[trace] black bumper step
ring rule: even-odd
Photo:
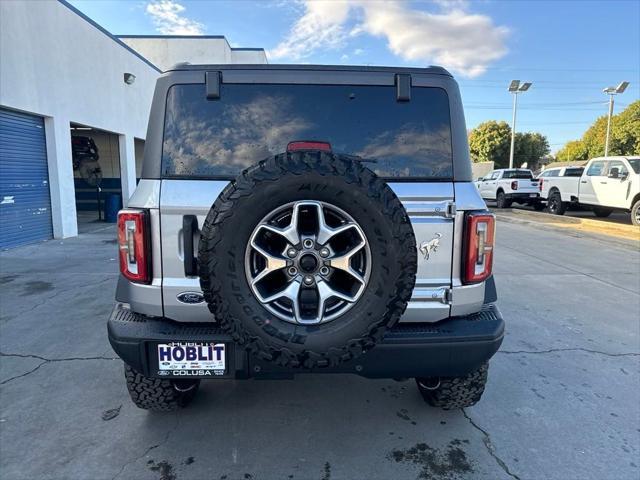
[[[108,323],[109,340],[116,353],[130,366],[148,376],[155,376],[155,359],[151,358],[152,347],[158,343],[212,341],[227,344],[227,374],[221,378],[247,378],[251,377],[272,378],[288,378],[297,373],[352,373],[371,378],[424,377],[433,376],[457,376],[466,374],[490,359],[501,345],[504,335],[504,321],[497,307],[493,304],[485,305],[481,311],[465,317],[455,317],[432,324],[399,324],[387,332],[382,342],[361,357],[334,367],[310,370],[283,368],[260,360],[249,355],[242,349],[235,346],[230,336],[214,325],[197,323],[184,323],[136,314],[122,304],[116,304]]]

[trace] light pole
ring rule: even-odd
[[[519,80],[512,80],[509,86],[508,91],[513,94],[513,107],[511,135],[510,157],[509,162],[509,168],[513,168],[514,152],[515,139],[516,121],[517,97],[519,93],[525,92],[531,87],[532,83],[530,82],[525,82],[521,84]]]
[[[606,135],[605,144],[605,150],[604,157],[608,156],[609,147],[610,129],[613,111],[614,103],[614,95],[623,93],[629,85],[629,82],[623,81],[616,87],[608,87],[603,89],[603,93],[609,95],[609,102],[608,115]]]

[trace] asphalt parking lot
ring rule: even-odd
[[[351,376],[301,376],[294,381],[208,381],[190,408],[163,416],[134,408],[126,392],[120,360],[115,359],[107,340],[105,322],[112,306],[117,273],[114,226],[88,224],[78,238],[19,248],[0,254],[0,352],[0,476],[4,479],[230,479],[542,479],[638,479],[640,474],[640,254],[637,245],[610,244],[605,239],[577,238],[566,232],[542,231],[535,226],[499,222],[495,269],[500,307],[508,323],[506,341],[492,362],[486,394],[479,405],[462,411],[444,412],[426,407],[412,382],[373,381]]]

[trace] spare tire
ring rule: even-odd
[[[352,359],[372,348],[403,313],[414,288],[417,263],[416,241],[407,213],[398,198],[386,183],[358,161],[348,157],[320,151],[306,151],[275,155],[244,171],[224,189],[213,205],[202,228],[199,246],[200,283],[210,310],[224,331],[258,358],[284,366],[308,368],[333,366]]]

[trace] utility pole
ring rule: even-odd
[[[629,85],[629,82],[623,81],[616,87],[608,87],[603,89],[603,93],[609,95],[608,112],[607,126],[605,142],[605,149],[604,156],[607,157],[608,155],[609,149],[610,131],[613,112],[614,104],[614,95],[623,93]]]
[[[513,110],[512,114],[511,137],[510,153],[509,164],[509,169],[513,168],[514,154],[515,140],[516,126],[517,104],[517,97],[519,93],[525,92],[531,87],[532,83],[530,82],[525,82],[521,84],[519,80],[512,80],[509,86],[508,91],[513,94]]]

